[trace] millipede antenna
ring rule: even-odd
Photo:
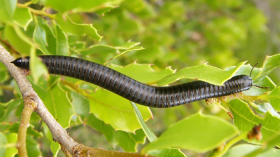
[[[252,68],[250,74],[250,78],[252,73],[253,70],[256,66],[257,65],[259,64],[257,62]]]
[[[255,85],[251,85],[259,88],[261,88],[269,90],[269,87],[262,87]]]

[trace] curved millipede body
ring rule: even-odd
[[[63,56],[39,56],[47,67],[50,74],[57,74],[72,77],[92,83],[104,88],[136,103],[151,107],[164,108],[172,107],[204,99],[225,96],[248,90],[252,87],[252,81],[251,77],[244,75],[233,76],[231,79],[225,82],[223,86],[217,86],[201,81],[196,81],[172,86],[160,87],[152,86],[144,84],[114,70],[99,64],[78,58]],[[29,70],[29,57],[15,59],[12,63],[18,67]]]

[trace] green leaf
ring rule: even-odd
[[[155,72],[153,68],[152,69],[150,64],[139,64],[135,62],[130,64],[125,66],[125,67],[111,64],[110,67],[111,68],[117,71],[137,80],[138,81],[145,83],[153,83],[153,84],[167,76],[169,76],[175,72],[175,70],[172,70],[171,67],[167,67],[167,68],[161,71]]]
[[[35,91],[40,97],[42,100],[45,99],[46,96],[49,89],[48,86],[47,81],[42,77],[40,77],[38,82],[37,84],[33,83],[35,82],[33,78],[31,77],[27,77],[29,81],[32,85],[32,86]]]
[[[141,126],[145,134],[149,140],[151,142],[155,141],[157,138],[155,134],[149,129],[145,123],[144,119],[143,118],[140,111],[139,110],[137,106],[134,102],[131,102],[132,106],[134,109],[135,113],[137,117],[137,119]]]
[[[127,49],[128,50],[123,51],[117,55],[116,55],[105,62],[104,65],[107,65],[107,63],[116,58],[128,52],[133,51],[138,51],[144,49],[144,48],[139,46],[135,46],[135,47]]]
[[[81,36],[87,34],[90,38],[95,39],[99,41],[102,39],[102,35],[101,37],[97,32],[97,31],[93,26],[92,24],[77,24],[71,21],[69,17],[67,15],[66,20],[66,22],[63,18],[61,14],[57,14],[55,17],[56,22],[57,22],[64,31],[70,33],[74,35],[79,35]]]
[[[124,131],[117,131],[119,132],[115,134],[115,137],[118,142],[118,145],[125,149],[125,151],[130,152],[137,152],[137,145],[140,143],[144,144],[145,142],[145,135],[141,129],[135,131],[135,134],[131,133],[128,133]]]
[[[260,146],[245,144],[241,144],[236,146],[235,146],[228,151],[225,155],[222,156],[225,157],[232,157],[241,156],[245,156],[249,153],[254,151],[262,147]],[[280,150],[278,149],[269,149],[271,150],[262,153],[256,156],[257,157],[275,157],[280,156]]]
[[[20,26],[24,28],[26,31],[26,29],[28,25],[32,20],[32,16],[30,11],[29,8],[16,8],[15,12],[13,16],[13,19],[14,23],[15,23]]]
[[[8,69],[6,67],[1,61],[0,63],[0,71],[4,71]]]
[[[198,152],[205,152],[213,149],[219,146],[234,136],[237,135],[237,131],[234,126],[227,122],[222,119],[218,118],[214,116],[204,115],[200,112],[178,122],[170,127],[155,141],[147,145],[141,152],[146,153],[152,150],[173,147],[180,148],[197,151]]]
[[[50,146],[51,152],[52,152],[54,157],[56,157],[60,148],[60,146],[57,142],[53,141],[53,138],[51,132],[50,132],[48,127],[44,122],[42,126],[44,130],[44,133],[49,141],[50,141]]]
[[[60,12],[72,11],[73,12],[92,12],[101,9],[118,5],[124,0],[94,0],[96,1],[88,0],[77,1],[75,0],[68,0],[67,3],[65,1],[61,0],[42,0],[42,2],[46,7],[50,7]]]
[[[0,122],[3,122],[10,113],[17,107],[22,103],[22,99],[18,99],[14,100],[11,100],[7,103],[0,103]]]
[[[68,41],[67,37],[65,33],[60,27],[61,26],[56,25],[56,55],[68,55],[69,53]]]
[[[63,128],[65,128],[69,127],[71,118],[74,113],[71,103],[67,97],[67,93],[61,89],[60,85],[59,84],[55,84],[51,89],[47,90],[47,92],[43,99],[42,99],[45,105],[50,112],[54,117],[60,124]]]
[[[266,147],[264,148],[259,149],[261,150],[267,150],[271,148],[275,148],[275,146],[278,146],[279,148],[280,142],[280,134],[279,132],[280,131],[276,132],[272,135],[269,137],[267,141],[265,141],[265,143],[263,147]]]
[[[221,85],[226,81],[232,77],[233,77],[234,73],[243,65],[245,64],[245,62],[241,62],[234,68],[230,70],[226,71],[206,64],[197,66],[189,67],[183,69],[179,71],[178,72],[164,78],[156,83],[159,85],[166,85],[174,82],[180,79],[187,78],[191,79],[195,79],[203,81],[216,85]]]
[[[98,45],[100,44],[93,45],[88,48],[79,50],[79,52],[80,52],[85,55],[93,54],[98,53],[118,53],[122,51],[132,49],[141,43],[137,42],[128,42],[126,43],[125,43],[121,45],[114,46],[104,45]],[[139,49],[138,47],[137,49]]]
[[[131,103],[133,107],[138,120],[145,134],[149,140],[151,142],[155,141],[157,138],[155,134],[149,129],[145,123],[145,122],[141,114],[141,113],[135,103],[131,102]],[[167,157],[172,156],[181,157],[185,157],[184,153],[182,153],[179,149],[167,148],[165,149],[163,149],[152,151],[149,152],[149,155]]]
[[[39,45],[39,49],[45,54],[50,55],[50,52],[48,51],[46,46],[48,46],[47,44],[46,33],[43,27],[44,26],[42,26],[38,23],[37,23],[34,31],[33,38],[34,42],[38,44]]]
[[[258,77],[255,81],[255,82],[259,82],[260,81],[264,78],[271,72],[276,68],[280,66],[280,54],[278,54],[271,56],[267,56],[263,64],[263,65],[262,69],[263,68],[262,72],[258,75]]]
[[[111,125],[108,125],[106,124],[102,121],[98,119],[92,114],[90,114],[88,118],[88,121],[86,121],[86,124],[90,126],[96,130],[104,134],[107,140],[111,143],[114,148],[117,144],[116,138],[114,137],[116,132]]]
[[[141,143],[143,144],[145,141],[145,134],[140,130],[135,131],[136,134],[126,132],[118,130],[119,131],[115,131],[113,127],[104,123],[104,122],[98,119],[92,114],[90,114],[88,120],[89,121],[86,121],[87,124],[96,130],[104,134],[106,138],[113,146],[114,148],[117,144],[118,145],[128,152],[136,152],[137,150],[137,146],[140,142]]]
[[[272,107],[277,111],[280,111],[280,104],[279,106],[280,102],[280,88],[279,86],[277,87],[269,93],[268,97],[267,98]]]
[[[10,134],[6,134],[7,142],[7,144],[16,144],[18,135],[17,133],[8,133]],[[19,151],[14,147],[9,147],[6,149],[6,152],[5,156],[8,157],[12,157]],[[1,155],[1,150],[0,152],[0,157]]]
[[[186,157],[186,155],[178,149],[174,148],[165,148],[167,149],[153,150],[148,152],[149,155],[161,157]]]
[[[8,25],[6,25],[4,31],[4,35],[7,40],[8,40],[15,50],[24,55],[29,55],[31,50],[31,46],[25,41],[20,37],[19,36],[16,32],[14,28]]]
[[[96,44],[89,47],[89,48],[78,50],[81,54],[86,55],[88,55],[98,53],[117,53],[118,51],[117,49],[111,46],[105,45],[100,45]]]
[[[76,113],[81,116],[87,117],[89,115],[90,109],[89,101],[84,97],[79,94],[78,94],[75,92],[71,92],[71,96],[73,100],[72,103],[73,106]]]
[[[0,20],[7,23],[11,23],[12,22],[12,18],[14,14],[16,7],[17,0],[0,0]]]
[[[6,149],[5,145],[7,144],[7,139],[5,135],[1,132],[0,133],[0,157],[4,157],[6,153]]]
[[[9,75],[7,71],[0,71],[0,77],[1,75],[0,82],[1,83],[2,83],[9,79]]]
[[[5,132],[9,129],[10,125],[8,124],[6,124],[0,123],[0,132]]]
[[[278,117],[280,118],[280,116],[271,105],[272,104],[270,104],[266,102],[264,103],[262,103],[258,105],[258,111],[262,112],[260,113],[265,113],[269,111],[273,116]]]
[[[73,54],[77,53],[76,52],[76,50],[83,49],[85,49],[86,45],[86,43],[82,41],[80,41],[70,42],[68,39],[70,49],[70,53]]]
[[[69,46],[73,49],[75,50],[80,49],[84,49],[86,45],[86,43],[82,41],[74,41],[76,42],[69,43]]]
[[[56,39],[52,30],[48,24],[43,21],[44,20],[37,17],[38,20],[40,24],[41,25],[43,26],[46,34],[47,43],[47,47],[48,51],[49,52],[54,55],[57,54],[56,51]]]
[[[278,135],[280,130],[280,129],[276,124],[280,123],[280,118],[272,115],[269,111],[265,113],[265,117],[260,117],[254,113],[253,112],[246,103],[238,99],[235,99],[229,102],[230,106],[229,107],[231,112],[232,112],[234,119],[234,125],[242,132],[247,132],[251,130],[255,125],[257,125],[261,124],[262,126],[261,128],[262,140],[259,141],[255,140],[251,140],[247,142],[253,143],[262,144],[267,140],[276,134]]]
[[[43,135],[43,134],[34,129],[34,126],[30,125],[27,129],[27,134],[32,136],[39,137],[39,138],[44,136]],[[20,123],[19,122],[15,122],[17,123],[14,123],[8,128],[9,132],[14,133],[18,133],[18,131]]]
[[[40,156],[41,154],[40,148],[39,147],[39,143],[38,145],[37,141],[34,140],[33,137],[29,136],[26,136],[26,147],[28,154],[28,156],[32,157],[30,156],[32,156],[36,157],[34,156]]]
[[[89,99],[90,105],[90,111],[99,119],[103,121],[107,124],[109,124],[116,130],[121,130],[129,132],[134,132],[141,127],[137,120],[132,107],[129,101],[109,91],[98,88],[95,92],[90,95],[93,96]],[[139,106],[141,112],[144,118],[144,120],[149,120],[152,116],[150,111],[148,107],[143,106]]]

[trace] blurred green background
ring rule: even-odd
[[[90,12],[88,13],[82,12],[69,14],[69,16],[73,22],[91,24],[95,27],[103,38],[100,42],[92,39],[87,36],[82,37],[78,36],[68,36],[69,43],[80,41],[85,41],[85,48],[95,44],[104,44],[114,46],[125,45],[128,41],[139,42],[144,49],[137,51],[128,52],[109,62],[120,65],[126,65],[133,62],[153,64],[154,70],[160,70],[170,66],[174,69],[178,70],[186,67],[198,65],[206,63],[221,68],[225,68],[229,66],[234,66],[238,63],[247,60],[250,65],[261,63],[256,67],[261,67],[266,55],[272,55],[280,52],[280,15],[279,17],[280,4],[279,0],[251,0],[247,1],[239,0],[188,0],[182,1],[164,0],[124,0],[110,10],[106,9],[101,9],[94,13]],[[158,137],[169,126],[175,122],[196,112],[201,109],[208,114],[212,114],[219,115],[229,120],[229,116],[214,105],[207,106],[204,101],[201,101],[183,106],[167,109],[151,109],[154,115],[154,120],[149,120],[147,123]],[[75,126],[73,123],[73,127],[67,129],[70,135],[79,142],[89,146],[107,149],[114,149],[106,140],[102,134],[95,131],[89,127],[81,125]],[[91,58],[95,58],[95,62],[102,63],[115,56],[115,52],[105,50],[90,54]],[[42,139],[43,156],[47,156],[51,155],[49,151],[48,142],[46,139]],[[279,83],[279,70],[275,70],[270,76],[273,81],[277,84]],[[204,155],[185,151],[188,156],[202,156]],[[8,97],[0,97],[3,101],[12,97],[12,93],[7,93]],[[36,9],[41,9],[42,5],[35,4],[30,6]],[[79,54],[80,52],[70,45],[72,49],[72,53]],[[55,13],[55,9],[48,12]],[[21,3],[27,2],[25,1],[18,1]],[[33,27],[31,22],[29,27]],[[116,148],[116,150],[121,150],[121,148]],[[60,151],[59,156],[63,155]]]

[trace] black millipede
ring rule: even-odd
[[[214,85],[201,81],[197,81],[171,86],[160,87],[148,85],[135,80],[125,75],[105,66],[92,62],[74,57],[46,55],[47,56],[39,56],[48,69],[49,74],[57,74],[71,77],[95,84],[117,94],[129,100],[142,105],[150,107],[165,108],[172,107],[204,99],[226,96],[248,90],[253,86],[253,82],[251,76],[241,75],[235,76],[228,80],[221,86]],[[20,68],[29,70],[29,56],[24,58],[19,58],[10,63]],[[252,74],[253,67],[251,71]]]

